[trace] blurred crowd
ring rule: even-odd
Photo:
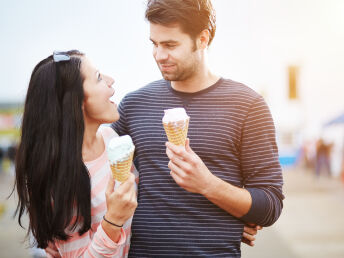
[[[0,174],[4,172],[8,172],[12,174],[14,174],[15,170],[15,164],[14,166],[16,152],[17,150],[17,144],[13,143],[6,147],[1,147],[0,145]]]
[[[311,171],[313,171],[315,177],[325,176],[330,177],[337,176],[339,175],[344,183],[344,153],[341,149],[338,156],[338,152],[335,148],[333,142],[326,141],[322,138],[317,138],[319,139],[311,141],[307,141],[302,145],[300,156],[299,163],[306,168]],[[338,167],[339,162],[339,173],[334,173],[334,167]]]

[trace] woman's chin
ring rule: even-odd
[[[104,123],[109,123],[107,124],[113,123],[119,120],[120,116],[118,112],[116,110],[116,113],[112,114],[111,117],[110,117],[107,119],[106,120]]]

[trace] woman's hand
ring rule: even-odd
[[[46,253],[48,258],[61,258],[61,256],[57,248],[54,243],[50,242],[49,241],[48,246],[45,250]]]
[[[109,180],[106,192],[106,196],[107,212],[105,216],[107,220],[108,220],[118,225],[122,225],[131,217],[132,217],[137,206],[137,202],[135,184],[135,176],[131,173],[128,179],[124,182],[116,189],[114,190],[115,182],[111,177]]]
[[[257,234],[258,230],[261,230],[262,228],[261,226],[253,224],[245,224],[244,229],[244,230],[241,242],[242,242],[250,246],[254,246],[254,242],[256,239],[255,235]]]

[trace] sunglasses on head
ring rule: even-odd
[[[55,63],[67,61],[71,60],[70,59],[70,55],[66,52],[58,51],[54,51],[53,54],[53,59]]]
[[[58,95],[60,100],[62,100],[64,94],[63,93],[63,88],[61,84],[60,66],[59,63],[64,62],[70,61],[71,59],[70,55],[66,52],[58,51],[54,51],[53,54],[53,60],[55,64],[56,74],[56,83]]]

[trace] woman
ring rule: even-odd
[[[116,136],[111,128],[100,128],[101,124],[114,122],[119,119],[116,104],[109,100],[115,92],[111,86],[115,82],[111,77],[101,74],[80,51],[69,51],[67,52],[57,52],[40,62],[34,69],[31,76],[24,109],[21,140],[16,159],[16,186],[19,198],[17,209],[19,225],[24,212],[29,212],[29,230],[36,239],[38,248],[50,248],[49,254],[55,244],[61,257],[97,256],[116,257],[126,257],[129,248],[131,219],[137,206],[135,176],[133,175],[124,183],[114,190],[114,182],[111,177],[111,172],[106,153],[106,145],[110,138]]]

